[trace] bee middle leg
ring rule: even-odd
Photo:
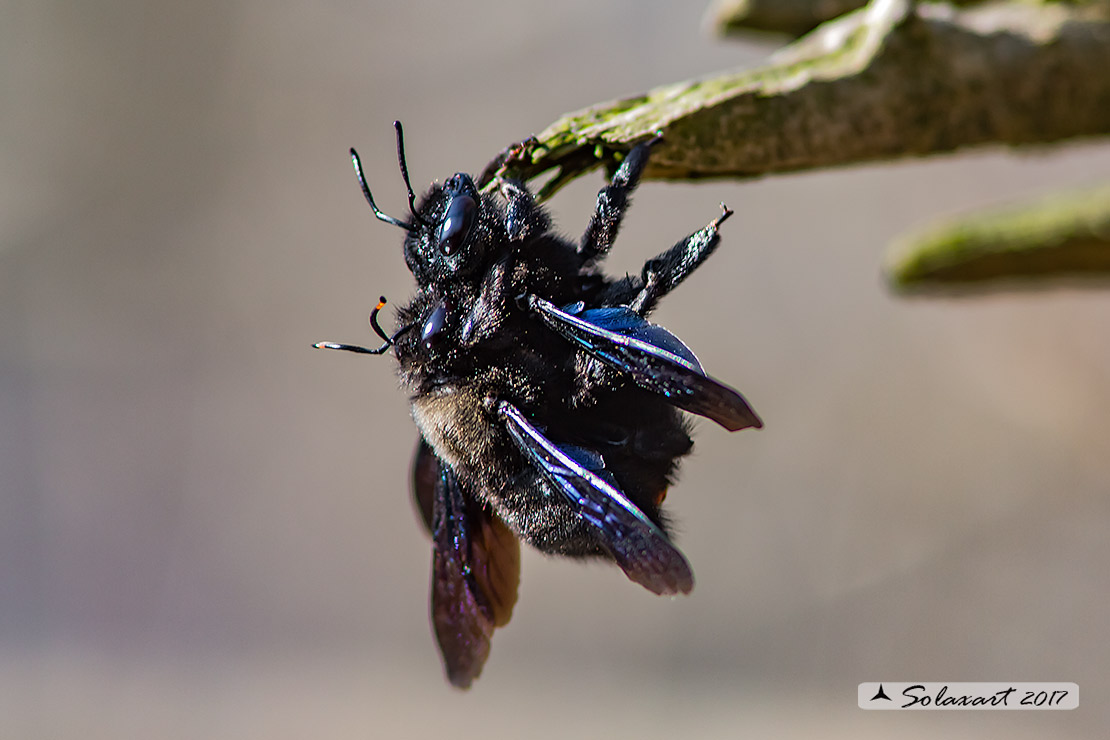
[[[627,155],[614,175],[609,185],[599,190],[595,211],[580,241],[578,252],[584,263],[606,255],[615,240],[629,202],[629,196],[637,186],[641,175],[647,163],[651,148],[663,139],[657,135],[651,139],[634,147]]]

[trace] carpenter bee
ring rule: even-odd
[[[489,193],[480,193],[470,175],[458,173],[431,188],[417,204],[406,166],[400,122],[395,123],[399,165],[408,193],[409,219],[388,216],[377,208],[354,149],[350,153],[363,194],[377,218],[405,231],[403,255],[418,284],[414,298],[396,312],[399,329],[388,335],[377,322],[384,297],[370,315],[370,324],[383,343],[376,349],[321,341],[316,347],[379,355],[393,349],[404,385],[412,391],[412,414],[420,432],[412,469],[413,490],[422,519],[433,539],[431,618],[448,677],[453,685],[466,689],[481,672],[494,628],[507,624],[518,595],[520,539],[547,554],[611,559],[631,580],[658,594],[688,593],[693,588],[693,571],[670,538],[661,505],[682,457],[691,451],[690,427],[681,411],[704,416],[732,431],[763,424],[739,392],[708,376],[691,350],[674,335],[646,319],[659,300],[679,284],[716,249],[720,224],[732,213],[726,208],[709,224],[645,263],[640,275],[611,279],[600,270],[657,137],[633,147],[598,196],[595,211],[578,244],[554,234],[549,216],[523,184],[497,177]]]

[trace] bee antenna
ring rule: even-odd
[[[376,205],[363,173],[360,159],[355,149],[351,147],[350,152],[353,165],[364,195],[377,218],[385,222],[402,228],[410,232],[416,231],[416,225],[401,221],[382,212]]]
[[[428,226],[428,222],[420,216],[415,207],[415,195],[411,185],[405,155],[402,123],[398,120],[394,120],[394,125],[396,132],[398,160],[400,168],[407,190],[410,211],[416,221]]]

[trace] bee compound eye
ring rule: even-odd
[[[423,325],[422,332],[422,340],[426,347],[431,347],[436,340],[436,335],[440,333],[445,324],[447,311],[445,303],[439,303]]]
[[[440,226],[438,236],[438,245],[441,252],[445,255],[450,255],[457,251],[465,241],[473,225],[477,210],[477,204],[474,198],[467,195],[456,195],[451,200]]]

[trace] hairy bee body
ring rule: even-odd
[[[543,234],[541,244],[511,243],[501,233],[491,265],[476,289],[470,283],[453,290],[425,286],[397,315],[400,325],[428,326],[439,306],[469,306],[469,310],[447,310],[441,327],[430,338],[411,330],[397,340],[395,347],[400,376],[412,393],[413,418],[433,452],[524,541],[546,553],[578,556],[606,554],[594,532],[582,521],[572,504],[557,494],[539,471],[525,461],[497,417],[492,399],[506,400],[543,425],[551,439],[600,453],[619,486],[654,523],[663,526],[658,507],[680,459],[693,447],[685,421],[673,407],[633,384],[616,382],[599,385],[592,380],[605,370],[517,308],[514,298],[520,295],[537,294],[560,306],[580,301],[592,306],[612,283],[582,263],[572,243]],[[498,212],[494,196],[486,196],[482,212]]]
[[[411,221],[402,221],[379,212],[351,150],[364,194],[378,218],[406,230],[402,253],[419,286],[414,297],[397,311],[398,330],[389,336],[377,325],[377,307],[370,322],[385,344],[376,349],[324,343],[316,345],[378,355],[393,348],[420,435],[412,470],[413,490],[422,517],[433,537],[432,620],[450,681],[464,688],[482,671],[493,629],[508,622],[517,594],[520,540],[550,555],[609,558],[632,580],[659,594],[687,593],[693,588],[692,570],[670,539],[661,504],[682,457],[691,451],[690,427],[681,410],[705,416],[732,430],[762,425],[741,394],[707,375],[692,352],[676,336],[646,319],[658,300],[679,284],[713,252],[727,211],[646,263],[640,275],[608,278],[599,267],[616,236],[631,193],[658,138],[633,148],[598,197],[596,210],[578,244],[554,234],[548,215],[522,184],[500,179],[494,191],[480,194],[469,176],[459,173],[430,189],[417,206],[404,161],[402,134],[397,123],[399,160],[408,190]]]

